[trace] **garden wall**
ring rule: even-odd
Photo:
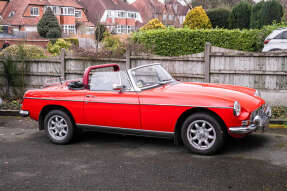
[[[208,43],[205,48],[205,52],[193,55],[178,57],[141,56],[131,56],[127,55],[126,59],[110,59],[112,58],[94,59],[64,56],[64,54],[57,59],[28,60],[30,71],[27,73],[26,78],[29,88],[37,88],[42,86],[47,79],[63,76],[66,80],[81,78],[84,70],[89,66],[98,64],[115,63],[119,63],[122,69],[139,66],[147,64],[160,63],[178,80],[183,81],[221,83],[245,86],[261,90],[264,99],[273,105],[280,105],[287,106],[287,53],[282,52],[276,53],[253,53],[230,50],[210,46]],[[0,86],[5,85],[5,80],[3,76],[3,66],[0,62]]]

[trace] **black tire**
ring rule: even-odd
[[[70,143],[73,139],[75,134],[75,128],[70,117],[63,111],[59,110],[52,110],[45,116],[44,121],[44,126],[46,134],[51,142],[62,145]],[[53,125],[52,121],[53,122],[55,123],[58,118],[60,124],[59,127],[60,130],[64,130],[63,132],[59,133],[58,126],[55,125],[54,130],[47,128],[52,125]],[[58,133],[58,139],[57,137],[56,133],[57,135]],[[61,124],[60,122],[61,120]],[[64,132],[65,130],[65,134]]]
[[[203,155],[210,155],[214,154],[220,150],[225,142],[226,134],[223,128],[215,117],[210,114],[206,113],[197,113],[188,117],[185,121],[182,126],[181,136],[184,144],[191,152]]]

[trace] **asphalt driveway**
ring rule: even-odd
[[[215,156],[200,156],[190,153],[182,146],[175,146],[171,140],[95,133],[85,133],[79,141],[67,146],[58,146],[49,142],[43,132],[38,132],[37,123],[27,118],[5,117],[0,117],[0,190],[30,190],[40,191],[50,190],[54,191],[61,190],[77,191],[100,190],[106,191],[113,190],[119,191],[124,190],[193,190],[197,191],[216,190],[225,191],[223,190],[287,191],[287,130],[269,129],[266,134],[256,133],[239,140],[229,140],[221,153]]]

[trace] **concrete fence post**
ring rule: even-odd
[[[205,82],[208,83],[210,82],[210,62],[211,58],[210,60],[211,48],[211,43],[207,42],[205,45],[205,53],[204,51],[205,63],[204,61],[205,65],[204,71],[205,75]]]
[[[131,58],[130,60],[131,52],[129,48],[128,48],[126,52],[126,69],[130,69],[131,67]]]
[[[65,67],[66,69],[65,64],[66,66],[65,59],[65,50],[66,49],[62,48],[61,53],[61,68],[60,69],[61,73],[61,77],[65,80]]]

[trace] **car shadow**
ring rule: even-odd
[[[104,133],[94,132],[85,132],[81,134],[81,135],[74,144],[83,144],[81,143],[88,144],[116,144],[123,148],[135,148],[140,146],[149,145],[153,145],[153,147],[160,147],[170,148],[172,151],[176,147],[184,148],[183,144],[179,145],[175,145],[173,139],[168,139],[149,137],[145,137],[130,135],[124,135]],[[238,139],[232,138],[227,139],[223,148],[218,154],[220,155],[246,153],[263,148],[271,142],[267,137],[260,134],[251,134],[246,137]]]

